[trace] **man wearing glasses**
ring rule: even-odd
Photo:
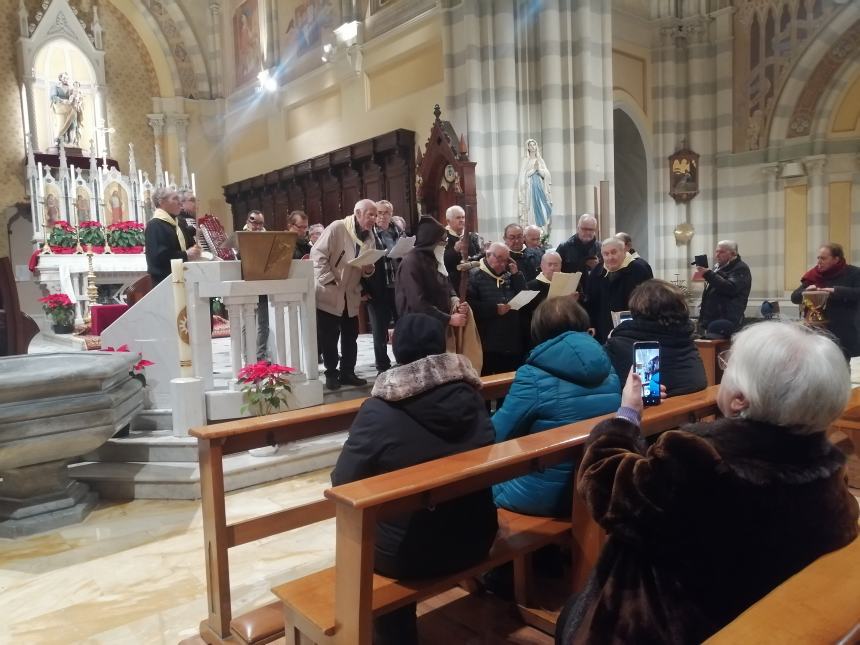
[[[511,259],[516,262],[518,269],[523,275],[526,281],[534,280],[539,272],[538,264],[532,264],[524,253],[525,249],[524,242],[524,230],[519,224],[510,224],[505,227],[503,235],[503,240],[510,252]]]
[[[598,264],[601,257],[601,245],[597,238],[598,225],[595,217],[590,214],[582,214],[578,220],[576,233],[556,249],[562,259],[562,271],[566,273],[582,272],[582,278],[580,282],[580,290],[585,290],[585,284],[590,271]]]
[[[308,239],[308,230],[309,226],[307,213],[298,209],[289,214],[287,231],[297,233],[297,240],[293,255],[293,259],[308,259],[311,249],[311,245]]]

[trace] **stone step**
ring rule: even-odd
[[[156,430],[149,432],[138,432],[132,431],[127,437],[114,437],[109,440],[98,449],[84,457],[84,461],[121,463],[126,462],[148,463],[155,462],[197,462],[198,457],[197,440],[192,437],[174,437],[171,430]]]
[[[70,465],[69,474],[72,478],[84,482],[106,499],[200,499],[200,475],[197,461],[192,461],[132,462],[102,462],[88,461]],[[230,491],[276,480],[334,465],[346,438],[346,431],[281,445],[274,454],[258,456],[247,453],[229,455],[224,460],[225,490]]]

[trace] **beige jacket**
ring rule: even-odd
[[[313,262],[316,282],[316,308],[336,316],[342,315],[345,307],[350,317],[357,316],[361,299],[361,285],[362,271],[360,267],[349,266],[348,262],[356,257],[356,243],[347,227],[346,220],[355,216],[351,215],[345,218],[334,222],[327,227],[312,248],[310,256]],[[373,236],[369,235],[359,251],[374,248]]]

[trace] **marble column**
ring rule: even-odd
[[[772,224],[768,232],[766,253],[774,260],[766,275],[765,288],[767,295],[784,293],[788,287],[785,283],[785,223],[784,200],[779,184],[780,164],[773,163],[761,166],[761,171],[764,176],[766,188],[763,198],[764,210]]]
[[[148,125],[152,128],[154,136],[155,170],[155,175],[153,182],[154,186],[161,186],[165,184],[163,174],[162,159],[163,139],[165,120],[165,114],[157,113],[159,114],[147,114]]]
[[[807,266],[816,264],[817,252],[821,244],[829,240],[829,216],[828,205],[829,199],[827,181],[824,171],[827,163],[827,158],[824,154],[807,157],[803,160],[807,175],[808,192],[807,197]]]

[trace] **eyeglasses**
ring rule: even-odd
[[[720,352],[717,356],[717,360],[719,368],[723,371],[727,370],[728,363],[731,356],[731,349]]]

